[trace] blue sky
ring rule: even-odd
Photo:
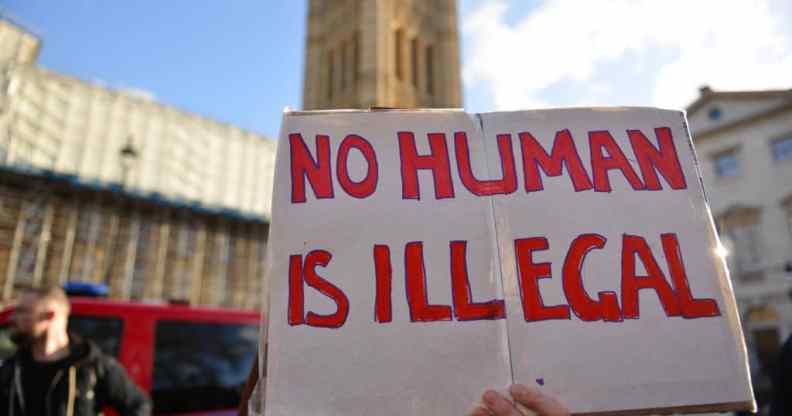
[[[460,0],[466,109],[472,111],[581,105],[654,105],[681,109],[695,99],[698,86],[708,84],[717,89],[792,88],[792,3],[784,0],[758,0],[749,2],[614,0],[607,3],[579,1]],[[145,90],[160,101],[273,137],[277,134],[283,107],[300,108],[306,2],[301,0],[273,1],[247,0],[221,1],[198,0],[138,1],[132,2],[88,0],[53,1],[37,0],[5,0],[0,10],[41,37],[43,48],[39,62],[47,68],[113,87]]]

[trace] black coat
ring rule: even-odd
[[[95,344],[70,335],[70,365],[60,370],[59,374],[54,377],[44,404],[47,415],[62,416],[69,414],[76,416],[97,415],[105,406],[115,410],[122,416],[146,416],[151,414],[151,405],[149,400],[127,375],[122,366],[113,358],[102,353]],[[25,416],[21,374],[24,369],[23,360],[31,354],[29,350],[21,349],[11,358],[3,362],[0,368],[0,414],[11,416]]]
[[[792,335],[786,341],[780,353],[775,369],[773,384],[773,395],[770,416],[785,416],[792,415]]]

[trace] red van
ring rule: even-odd
[[[70,330],[96,343],[102,351],[117,358],[137,384],[150,394],[156,415],[235,415],[241,391],[257,350],[259,334],[259,314],[254,311],[202,308],[179,305],[120,302],[104,299],[71,297],[72,312],[69,323]],[[9,339],[9,326],[13,308],[0,311],[0,361],[12,354],[15,348]]]

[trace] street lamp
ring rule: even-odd
[[[119,154],[122,172],[121,183],[122,189],[126,187],[127,184],[128,174],[129,171],[138,157],[138,153],[133,145],[132,136],[130,135],[127,140],[126,144],[120,149]]]

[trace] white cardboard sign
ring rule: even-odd
[[[284,114],[277,156],[270,249],[266,415],[465,415],[485,390],[521,383],[539,386],[578,414],[630,411],[689,411],[745,409],[754,406],[738,315],[724,263],[715,253],[717,240],[683,113],[649,108],[601,108],[548,110],[477,114],[446,110],[295,112]]]

